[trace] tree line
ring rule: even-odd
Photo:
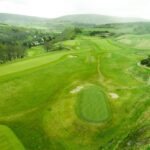
[[[55,43],[56,43],[67,40],[71,40],[75,39],[75,38],[77,35],[82,33],[82,30],[80,28],[76,27],[71,27],[73,28],[66,28],[62,33],[55,36],[56,37],[51,38],[51,40],[45,42],[44,44],[44,48],[46,51],[47,52],[57,50],[62,50],[64,49],[62,45],[60,44],[59,43],[59,47],[55,47]]]
[[[18,58],[23,58],[25,57],[27,53],[27,49],[31,48],[31,47],[40,45],[44,45],[45,42],[48,42],[53,39],[53,36],[49,35],[51,34],[46,32],[36,30],[34,29],[27,29],[19,27],[15,27],[7,25],[0,25],[0,62],[1,64],[6,62],[14,60]]]
[[[43,45],[46,52],[52,51],[58,49],[56,50],[61,50],[63,49],[62,45],[59,44],[59,47],[55,48],[55,43],[62,41],[69,40],[73,40],[76,36],[76,35],[81,33],[82,32],[80,28],[74,27],[65,29],[62,33],[57,34],[53,34],[49,32],[45,32],[40,30],[34,29],[27,29],[19,27],[10,26],[8,25],[4,25],[0,24],[0,62],[1,64],[6,62],[14,60],[18,58],[24,58],[27,54],[27,50],[32,47],[36,46]]]

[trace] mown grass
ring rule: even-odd
[[[107,99],[101,88],[93,85],[85,87],[81,92],[79,92],[77,100],[76,109],[77,113],[80,118],[85,120],[89,122],[91,122],[98,123],[102,121],[106,121],[109,117],[110,109],[109,111]]]
[[[41,57],[37,56],[37,57],[30,58],[20,61],[15,62],[8,65],[4,64],[5,65],[1,65],[0,70],[0,76],[5,76],[3,75],[11,74],[17,72],[19,72],[30,69],[41,66],[48,63],[52,62],[60,58],[66,54],[68,53],[65,51],[61,52],[57,53],[59,52],[53,53],[54,52],[46,54]]]

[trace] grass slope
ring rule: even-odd
[[[19,61],[17,61],[9,65],[1,65],[0,70],[0,76],[1,76],[17,72],[26,70],[41,66],[43,65],[54,61],[57,60],[66,54],[68,53],[65,51],[62,52],[58,52],[57,54],[57,52],[53,54],[53,53],[46,54],[41,57],[38,56],[33,58],[32,57],[30,58]],[[32,52],[29,52],[29,54],[30,56]]]
[[[102,39],[98,37],[93,37],[81,36],[71,41],[62,42],[62,44],[71,48],[71,50],[58,53],[54,52],[47,55],[43,55],[3,65],[0,66],[0,124],[4,124],[11,128],[26,148],[28,150],[78,150],[94,150],[103,149],[108,150],[113,149],[117,150],[128,149],[144,150],[150,142],[149,140],[150,122],[149,116],[150,110],[150,104],[149,99],[150,95],[149,82],[149,76],[150,70],[139,67],[137,64],[143,57],[148,55],[149,52],[141,49],[136,49],[119,43],[113,39]],[[88,84],[96,85],[101,87],[106,95],[107,96],[111,111],[110,110],[111,119],[107,122],[100,122],[96,124],[90,124],[86,121],[79,118],[76,112],[75,106],[77,101],[78,93],[73,93],[71,92],[79,86],[84,86]],[[93,93],[90,94],[93,95],[98,94],[98,98],[103,96],[97,91],[97,88],[92,88]],[[114,93],[118,95],[118,99],[115,99],[109,93]],[[95,97],[94,101],[99,102],[96,96],[92,96]],[[91,118],[94,114],[90,110]],[[96,115],[96,120],[101,118]],[[101,99],[103,107],[105,105]]]
[[[134,47],[134,48],[146,50],[148,49],[149,51],[150,45],[150,35],[148,34],[144,34],[146,35],[129,35],[121,36],[117,38],[118,42],[123,43],[121,44],[126,44],[126,45]]]
[[[11,129],[8,128],[8,127],[1,125],[0,126],[0,149],[3,150],[25,150],[25,149],[18,139],[11,130]]]

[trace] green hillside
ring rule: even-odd
[[[148,21],[143,19],[137,18],[125,18],[110,16],[103,15],[91,14],[80,14],[76,15],[73,15],[63,16],[55,19],[58,21],[62,21],[69,22],[77,24],[77,23],[80,24],[94,24],[98,25],[103,24],[118,23],[136,22],[146,21]]]
[[[0,13],[0,23],[15,25],[21,26],[36,27],[40,27],[38,28],[42,27],[46,27],[46,22],[47,24],[48,19],[44,18],[34,17],[30,16],[26,16],[13,14]]]
[[[12,129],[10,129],[6,126],[0,125],[0,149],[5,150],[25,150],[23,146],[15,135],[11,130]]]
[[[66,47],[70,47],[70,50],[58,51],[28,58],[19,61],[1,65],[0,70],[0,124],[7,125],[19,139],[24,146],[26,150],[97,150],[101,149],[110,150],[135,150],[145,150],[150,143],[149,134],[150,136],[150,120],[149,116],[150,110],[149,96],[150,98],[149,79],[150,70],[137,65],[138,62],[149,54],[149,51],[143,51],[143,49],[136,49],[130,45],[120,44],[115,37],[103,38],[96,36],[87,36],[79,35],[73,40],[67,40],[60,43]]]

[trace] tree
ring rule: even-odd
[[[150,54],[147,59],[145,59],[141,60],[141,64],[146,66],[149,67],[150,67]]]

